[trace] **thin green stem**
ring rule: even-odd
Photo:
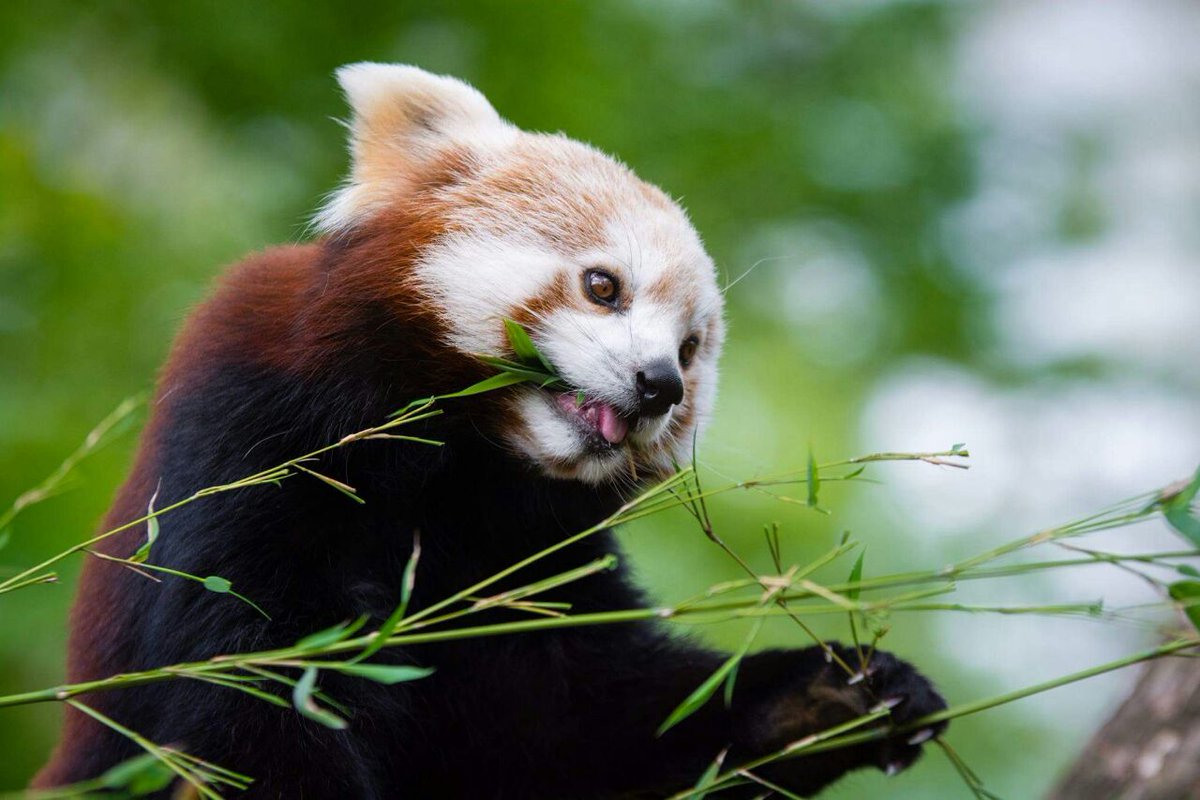
[[[67,457],[54,471],[35,487],[24,492],[0,515],[0,531],[4,531],[8,526],[25,508],[43,501],[58,493],[64,481],[80,462],[100,448],[106,441],[106,437],[144,402],[144,397],[136,396],[125,399],[107,416],[90,431],[80,446]]]
[[[845,735],[826,736],[827,732],[801,740],[781,750],[736,767],[717,777],[711,788],[721,788],[722,783],[736,777],[740,770],[751,770],[780,759],[817,753],[861,744],[925,728],[938,723],[977,713],[1136,664],[1167,656],[1200,646],[1200,638],[1186,638],[1172,641],[1151,650],[1144,651],[1040,683],[991,697],[959,705],[925,716],[899,727],[882,727]],[[872,721],[868,714],[830,730],[844,730],[848,724]]]
[[[0,583],[0,595],[29,584],[28,578],[79,552],[87,550],[115,535],[203,498],[229,491],[278,481],[288,476],[292,468],[303,462],[348,444],[378,433],[382,433],[398,426],[430,417],[441,412],[428,410],[432,400],[392,420],[345,437],[340,440],[228,484],[204,488],[185,498],[101,533],[66,549]]]
[[[158,745],[87,705],[74,700],[66,700],[67,704],[134,742],[160,761],[193,787],[202,796],[211,800],[221,800],[220,796],[194,774],[192,770],[183,768]]]

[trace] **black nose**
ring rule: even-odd
[[[664,359],[648,363],[637,373],[636,382],[638,397],[638,416],[649,418],[657,417],[667,413],[671,406],[680,402],[683,398],[684,390],[681,375],[673,363]]]

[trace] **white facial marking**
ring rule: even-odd
[[[463,353],[500,355],[507,347],[503,319],[512,315],[512,310],[524,306],[552,283],[564,263],[561,256],[513,236],[505,238],[488,234],[472,235],[458,233],[449,235],[415,265],[417,276],[433,297],[449,325],[449,343]]]

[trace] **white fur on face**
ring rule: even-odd
[[[502,309],[511,317],[511,309],[520,307],[544,290],[561,264],[561,257],[516,236],[503,237],[455,233],[447,236],[417,264],[417,273],[428,293],[443,312],[447,325],[449,343],[462,353],[502,355],[507,342],[502,315],[497,321],[497,313]]]
[[[448,342],[463,353],[509,354],[502,320],[519,316],[535,299],[550,291],[554,301],[548,308],[538,308],[528,326],[534,341],[568,384],[594,399],[631,413],[637,408],[636,374],[650,362],[666,360],[679,368],[686,384],[684,401],[661,417],[641,421],[619,447],[597,449],[557,404],[553,393],[527,386],[515,388],[508,407],[512,420],[500,426],[509,444],[552,475],[595,483],[629,474],[631,459],[640,474],[668,472],[674,463],[689,461],[693,431],[707,419],[715,396],[717,359],[723,336],[722,297],[716,285],[715,270],[682,212],[649,206],[618,209],[602,229],[607,243],[572,252],[530,231],[461,230],[439,243],[417,263],[417,276],[437,303],[448,326]],[[617,277],[623,301],[619,312],[597,305],[586,298],[583,277],[588,269],[602,269]],[[690,336],[698,336],[701,347],[686,369],[677,361],[680,345]]]
[[[621,165],[591,148],[560,136],[524,133],[501,119],[478,91],[458,81],[402,66],[367,64],[344,68],[337,74],[355,113],[351,128],[352,171],[347,185],[335,195],[317,220],[324,231],[347,232],[384,209],[419,197],[418,209],[430,209],[446,231],[413,264],[414,276],[446,326],[446,344],[462,353],[508,355],[503,319],[524,319],[536,344],[573,388],[628,414],[636,410],[636,374],[652,361],[668,360],[680,368],[685,388],[683,401],[661,417],[643,420],[617,446],[601,447],[559,406],[555,394],[526,385],[514,387],[498,427],[512,447],[553,476],[595,482],[614,479],[630,469],[662,473],[688,458],[694,433],[711,411],[716,385],[716,364],[723,336],[722,301],[712,264],[683,210]],[[597,305],[586,297],[583,276],[588,269],[601,269],[618,278],[622,298],[617,309]],[[431,185],[425,177],[440,159],[452,156],[457,168],[452,181]],[[686,369],[678,362],[679,347],[691,335],[699,338],[698,354]]]

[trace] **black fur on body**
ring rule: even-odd
[[[432,677],[392,686],[322,672],[322,688],[350,709],[350,727],[340,732],[232,690],[184,679],[85,696],[87,703],[152,740],[171,744],[256,779],[244,796],[267,798],[592,798],[665,796],[692,785],[722,749],[729,767],[861,714],[881,698],[903,698],[892,714],[901,723],[944,706],[929,684],[907,664],[878,652],[870,678],[856,686],[816,648],[758,653],[742,662],[731,709],[718,698],[660,738],[654,731],[677,705],[723,662],[725,655],[673,636],[658,622],[637,622],[495,636],[381,651],[374,659],[435,667]],[[394,609],[417,532],[423,549],[411,608],[417,611],[605,518],[623,501],[615,489],[549,479],[496,445],[488,433],[486,398],[447,403],[445,415],[402,431],[443,440],[443,447],[396,441],[360,441],[328,453],[310,467],[358,489],[361,506],[307,475],[205,498],[164,516],[150,562],[200,575],[221,575],[272,615],[269,622],[242,603],[182,579],[154,583],[116,564],[91,560],[73,616],[71,680],[82,680],[215,656],[287,646],[307,634],[366,613],[375,627]],[[351,244],[328,242],[270,252],[241,265],[191,321],[167,366],[135,469],[105,524],[107,528],[142,515],[156,489],[160,509],[205,487],[245,477],[377,423],[412,398],[461,387],[478,376],[470,364],[448,364],[426,320],[373,296],[353,296],[363,267]],[[760,774],[803,795],[817,791],[850,769],[908,765],[920,748],[892,739],[765,767]],[[69,709],[65,737],[36,785],[49,786],[90,778],[140,750],[127,740]],[[558,589],[545,598],[571,604],[571,613],[637,608],[647,604],[622,566]],[[522,585],[618,551],[613,535],[604,531],[524,569],[488,592]],[[128,557],[145,538],[142,529],[106,541],[106,552]],[[332,312],[328,297],[353,306],[354,314]],[[756,796],[750,786],[719,796]],[[468,624],[506,619],[497,612]]]

